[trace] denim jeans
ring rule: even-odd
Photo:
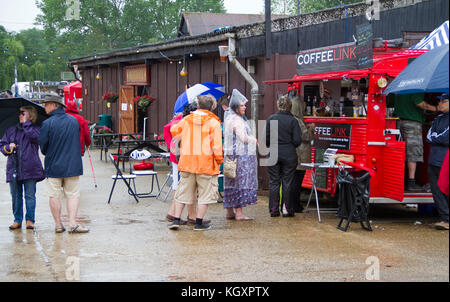
[[[26,210],[26,214],[25,219],[30,221],[35,222],[36,193],[36,180],[24,180],[22,181],[10,182],[10,190],[12,198],[12,206],[14,218],[14,222],[20,223],[21,224],[23,220],[23,198],[25,197]]]

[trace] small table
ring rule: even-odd
[[[96,133],[98,134],[93,134],[93,138],[100,138],[100,160],[102,160],[102,155],[104,151],[105,155],[105,160],[108,161],[108,155],[107,157],[108,150],[112,145],[116,143],[116,139],[119,138],[120,141],[123,135],[124,136],[132,136],[141,135],[138,133]]]
[[[324,209],[320,210],[318,195],[316,185],[316,172],[317,168],[327,168],[331,169],[346,168],[352,168],[354,167],[343,165],[334,165],[332,166],[326,163],[301,163],[302,166],[312,168],[312,172],[311,176],[312,180],[312,187],[310,195],[308,201],[307,205],[304,211],[304,216],[305,218],[312,197],[313,191],[315,195],[316,205],[319,223],[321,220],[320,212],[327,213],[336,213],[338,209]]]
[[[165,158],[169,156],[161,156],[156,154],[166,154],[166,150],[159,148],[157,144],[165,140],[113,140],[113,143],[118,146],[116,155],[118,159],[122,159],[122,169],[125,170],[125,163],[128,159],[130,154],[135,150],[145,148],[150,148],[160,153],[152,153],[152,159],[153,158]],[[122,147],[128,149],[124,152],[120,152]]]

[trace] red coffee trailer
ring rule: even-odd
[[[382,93],[388,83],[394,78],[415,58],[426,51],[388,47],[386,41],[382,47],[360,49],[361,45],[350,43],[299,52],[297,56],[297,75],[288,80],[265,81],[266,84],[289,83],[288,92],[298,95],[306,101],[308,115],[304,116],[305,123],[314,123],[316,127],[312,156],[312,162],[323,162],[323,154],[326,149],[331,148],[338,149],[337,153],[353,155],[355,163],[376,171],[370,182],[370,203],[433,203],[431,193],[407,193],[404,188],[405,178],[405,143],[402,139],[397,126],[398,118],[392,116],[392,109],[386,107],[386,96]],[[335,179],[336,173],[333,169],[321,169],[317,174],[316,186],[318,190],[334,195],[337,187]],[[417,181],[425,185],[427,181],[426,164],[428,160],[427,150],[424,152],[424,164],[418,166]],[[312,188],[311,171],[307,171],[302,187]],[[427,135],[424,127],[424,137]],[[425,150],[430,147],[425,145]]]

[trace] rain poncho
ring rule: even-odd
[[[224,124],[224,155],[256,155],[256,138],[253,136],[252,131],[245,115],[241,116],[235,112],[238,111],[240,105],[246,104],[248,101],[238,90],[234,89],[230,100],[229,109],[225,115]]]
[[[257,174],[256,139],[253,135],[249,124],[245,116],[238,114],[239,106],[248,102],[248,101],[239,91],[234,89],[230,101],[230,109],[225,119],[224,126],[224,134],[225,144],[224,154],[233,160],[237,158],[236,175],[234,179],[225,177],[224,204],[224,208],[239,208],[257,203],[257,195],[256,191],[258,187]]]

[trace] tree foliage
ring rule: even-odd
[[[73,0],[72,4],[65,0],[35,0],[37,7],[42,11],[35,20],[37,24],[42,25],[43,30],[33,29],[24,30],[18,33],[6,31],[4,27],[0,26],[0,90],[9,89],[14,82],[14,64],[17,63],[18,81],[30,81],[34,80],[51,81],[58,81],[62,71],[68,71],[67,62],[70,59],[110,51],[114,49],[130,47],[162,41],[175,38],[180,20],[183,11],[199,12],[212,12],[225,13],[223,0]],[[79,7],[73,6],[79,3]]]
[[[67,11],[74,7],[67,6],[63,0],[37,0],[36,3],[43,13],[37,17],[38,23],[43,25],[45,32],[49,35],[68,39],[74,42],[81,42],[80,53],[90,54],[94,49],[98,52],[119,48],[127,47],[175,38],[182,11],[219,12],[225,12],[222,0],[79,0],[79,14],[67,18]]]
[[[357,3],[363,0],[299,0],[300,10],[302,14],[335,7],[341,5]],[[272,0],[271,6],[272,12],[276,14],[295,15],[297,14],[297,0]]]

